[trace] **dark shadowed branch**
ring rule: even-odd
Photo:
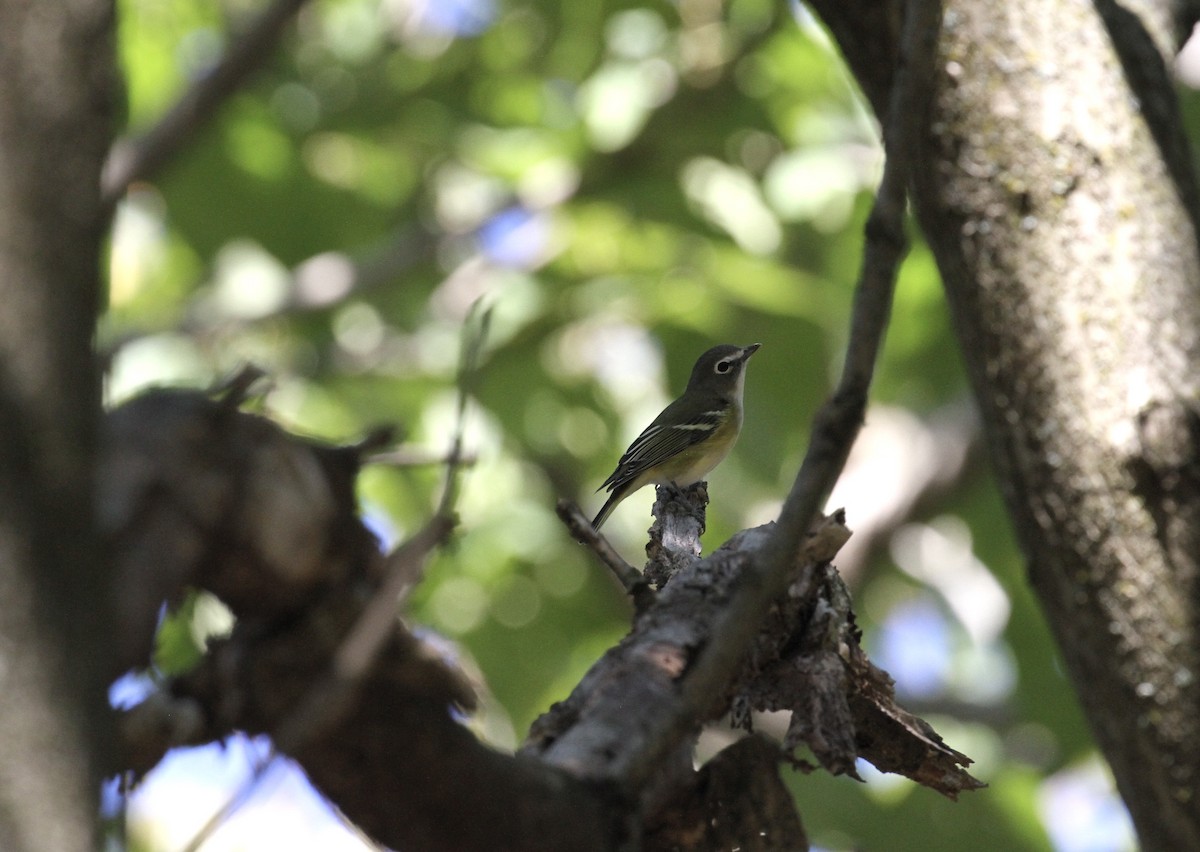
[[[181,150],[214,115],[218,107],[248,79],[271,53],[286,26],[307,0],[274,0],[246,30],[214,68],[192,85],[162,119],[142,136],[118,141],[111,150],[101,178],[103,199],[109,204],[114,204],[132,183],[153,176]]]
[[[386,557],[358,518],[352,486],[362,452],[376,442],[333,448],[288,436],[272,424],[195,392],[159,390],[132,401],[109,415],[101,502],[102,527],[124,590],[150,590],[134,596],[126,631],[140,634],[124,643],[147,658],[154,625],[152,600],[173,599],[186,584],[207,588],[227,603],[238,618],[232,636],[211,643],[199,666],[122,716],[126,766],[145,773],[172,746],[220,739],[235,731],[270,734],[357,826],[393,848],[463,849],[613,849],[620,827],[603,796],[551,768],[497,753],[478,742],[452,711],[474,701],[469,683],[440,650],[407,632],[396,616],[397,598],[450,526],[448,514],[437,514],[424,530]],[[477,820],[444,820],[437,816],[451,800],[478,816]],[[398,786],[410,792],[401,801],[383,793]]]
[[[458,491],[468,398],[476,378],[490,323],[490,309],[474,310],[464,332],[458,384],[457,414],[441,497],[434,515],[417,534],[393,550],[383,561],[382,580],[333,653],[326,673],[317,679],[271,732],[274,746],[284,753],[299,754],[312,739],[320,737],[343,719],[397,628],[399,608],[424,573],[424,567],[433,551],[444,543],[454,528],[453,510]],[[259,781],[265,766],[253,774],[227,804],[193,839],[192,847],[196,849]],[[352,448],[358,458],[381,445],[391,430],[379,430]],[[469,689],[463,689],[455,701],[467,710],[475,708]]]

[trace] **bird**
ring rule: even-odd
[[[621,501],[647,484],[686,486],[699,482],[725,458],[736,441],[742,425],[746,361],[762,346],[757,343],[743,347],[727,344],[715,346],[701,355],[695,364],[683,394],[663,410],[658,416],[633,442],[619,460],[615,470],[598,489],[612,492],[591,524],[598,530]]]

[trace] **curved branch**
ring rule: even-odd
[[[241,87],[271,53],[286,25],[307,0],[274,0],[269,7],[258,17],[212,70],[190,87],[154,127],[140,137],[119,140],[111,150],[101,176],[102,197],[107,204],[114,204],[133,182],[150,178],[176,155],[212,117],[223,102]]]

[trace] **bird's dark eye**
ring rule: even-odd
[[[732,365],[730,361],[726,360],[720,360],[715,366],[715,371],[720,374],[726,373],[730,370]]]

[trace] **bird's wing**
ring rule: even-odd
[[[640,434],[621,457],[616,469],[599,489],[614,490],[627,483],[686,449],[710,437],[723,422],[728,411],[715,406],[683,420],[676,416],[678,401],[664,410],[655,421]]]

